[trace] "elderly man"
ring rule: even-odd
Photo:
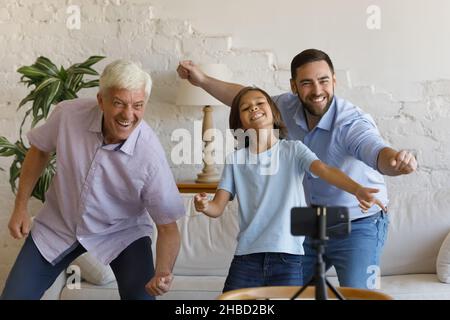
[[[384,142],[371,116],[349,102],[334,95],[336,79],[332,62],[325,52],[315,49],[308,49],[294,57],[291,64],[291,92],[274,97],[287,128],[289,139],[299,139],[317,155],[323,162],[340,169],[354,180],[365,186],[379,189],[378,197],[386,207],[388,200],[386,186],[382,175],[394,176],[411,173],[417,169],[416,158],[408,151],[404,150],[397,151]],[[304,183],[307,204],[322,206],[344,206],[349,208],[352,223],[350,236],[346,238],[331,238],[328,242],[324,258],[327,268],[335,266],[341,286],[351,287],[374,288],[374,277],[387,233],[388,219],[387,213],[374,206],[366,212],[360,209],[356,200],[349,194],[328,184],[310,174],[305,174]],[[182,61],[177,69],[181,78],[187,79],[194,85],[199,86],[226,104],[231,105],[232,100],[243,87],[238,84],[224,82],[207,76],[191,61]],[[313,274],[316,257],[312,239],[306,237],[304,244],[305,255],[302,262],[305,285]]]
[[[24,162],[14,209],[9,224],[11,236],[18,239],[26,237],[25,242],[9,275],[1,299],[39,299],[52,284],[58,275],[77,257],[87,251],[104,263],[110,265],[116,277],[121,299],[151,299],[168,291],[172,281],[172,270],[180,247],[179,232],[175,221],[184,215],[183,204],[158,138],[143,118],[151,87],[151,77],[132,62],[119,60],[107,65],[100,78],[100,88],[96,99],[77,99],[60,103],[55,109],[45,124],[30,131],[27,136],[31,145]],[[35,218],[30,234],[30,218],[27,212],[27,203],[36,182],[54,151],[57,155],[57,172],[46,195],[46,202]],[[149,214],[156,225],[158,233],[156,248],[156,267],[153,266],[151,243],[152,226]]]

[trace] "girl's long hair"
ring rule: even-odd
[[[248,86],[243,88],[239,92],[234,98],[231,106],[231,110],[229,118],[229,128],[235,130],[240,129],[245,130],[240,119],[240,102],[242,97],[247,93],[251,91],[258,91],[262,93],[265,97],[269,103],[273,118],[274,125],[273,123],[274,129],[279,129],[279,138],[283,139],[287,137],[287,129],[281,117],[281,114],[276,104],[270,96],[263,90],[259,88],[255,87]],[[247,148],[247,142],[246,145]]]

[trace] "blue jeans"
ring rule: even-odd
[[[301,256],[292,254],[282,253],[255,253],[253,254],[234,256],[224,286],[223,292],[236,289],[252,287],[271,286],[302,285],[303,278],[302,269]]]
[[[336,270],[340,286],[371,289],[375,289],[377,276],[380,276],[379,269],[379,262],[382,249],[386,238],[389,221],[387,214],[380,212],[369,217],[355,220],[351,224],[351,231],[350,235],[344,238],[330,238],[327,242],[324,257],[327,271],[333,265]],[[316,260],[316,251],[313,247],[311,238],[306,237],[304,244],[305,255],[302,257],[304,281],[305,285],[311,279],[314,273]]]
[[[54,265],[48,262],[40,253],[31,236],[28,236],[7,279],[2,295],[0,296],[0,300],[35,300],[40,299],[45,292],[53,283],[60,273],[64,271],[77,257],[86,251],[84,247],[80,244],[60,261]],[[110,264],[117,280],[119,292],[121,299],[144,300],[154,300],[154,297],[148,294],[145,289],[146,283],[153,277],[154,273],[153,261],[151,247],[151,241],[149,237],[144,237],[135,241],[120,253]]]

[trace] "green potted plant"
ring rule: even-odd
[[[19,104],[18,110],[30,102],[30,106],[25,114],[19,130],[19,139],[14,144],[4,137],[0,135],[0,156],[7,157],[14,157],[9,172],[9,182],[14,193],[17,191],[17,180],[20,175],[22,165],[25,155],[29,148],[25,144],[22,138],[23,127],[28,117],[31,116],[31,128],[35,127],[38,122],[46,119],[50,113],[52,106],[62,101],[77,98],[77,92],[84,88],[97,87],[99,83],[98,79],[85,81],[83,76],[87,75],[98,76],[98,72],[90,67],[105,57],[101,56],[92,56],[82,63],[77,63],[66,69],[62,66],[58,69],[55,64],[45,57],[40,56],[35,63],[29,66],[22,66],[17,70],[22,76],[20,82],[26,84],[27,87],[34,86],[31,91]],[[45,194],[56,171],[56,167],[55,154],[53,154],[48,165],[39,179],[33,191],[32,196],[43,202],[45,199]]]

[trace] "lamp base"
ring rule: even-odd
[[[214,165],[214,144],[214,137],[208,136],[211,134],[211,130],[214,128],[213,123],[213,118],[212,114],[213,110],[211,106],[206,105],[203,109],[204,114],[202,128],[202,140],[204,143],[203,158],[203,167],[202,171],[197,176],[196,183],[216,183],[220,180],[220,176],[216,169]]]
[[[197,175],[197,179],[195,181],[198,183],[215,183],[219,182],[220,178],[219,174],[214,170],[214,172],[205,173],[205,172],[200,173]]]

